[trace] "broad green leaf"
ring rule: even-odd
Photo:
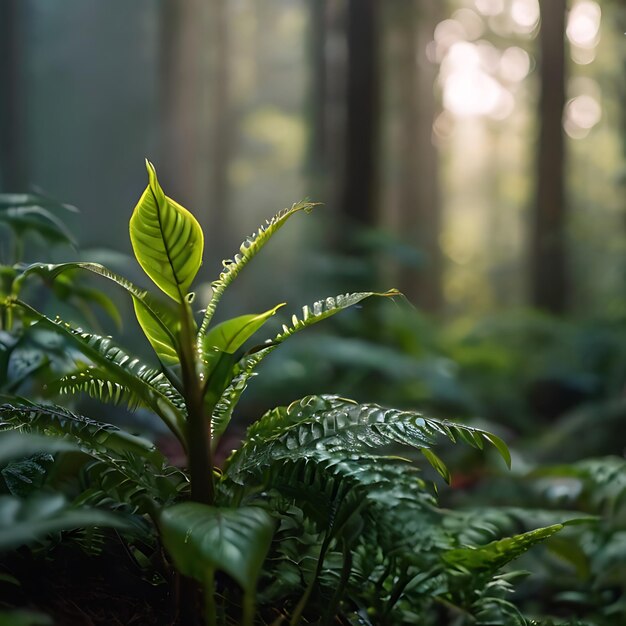
[[[179,324],[177,321],[173,322],[169,329],[163,325],[162,318],[154,314],[153,310],[140,300],[133,299],[134,310],[138,322],[147,338],[161,362],[166,365],[174,365],[179,363],[179,359],[177,349],[177,342],[172,333],[171,330],[177,331]]]
[[[226,387],[232,382],[233,370],[235,362],[235,356],[229,353],[220,351],[208,352],[209,360],[203,360],[203,364],[205,368],[204,389],[205,400],[212,409],[219,400]]]
[[[285,209],[276,214],[240,245],[239,253],[235,255],[233,259],[223,261],[224,268],[218,279],[211,284],[212,294],[201,325],[199,336],[199,341],[208,332],[209,325],[219,302],[227,287],[232,283],[242,270],[256,255],[279,229],[283,226],[290,217],[301,211],[310,212],[317,203],[303,201],[292,205],[292,208]]]
[[[61,494],[42,494],[26,500],[12,496],[0,496],[0,551],[12,549],[24,544],[41,539],[50,533],[79,528],[95,526],[113,527],[123,529],[129,527],[129,522],[123,516],[102,510],[82,508],[71,508]]]
[[[231,354],[237,350],[259,329],[264,325],[266,321],[276,313],[285,303],[282,303],[264,313],[243,315],[223,322],[210,329],[203,339],[204,348],[217,350]]]
[[[51,209],[62,210],[73,213],[77,213],[79,209],[69,204],[60,202],[44,195],[41,193],[6,193],[0,195],[0,212],[4,211],[11,208],[36,206]]]
[[[184,302],[190,286],[198,271],[202,262],[204,239],[201,227],[193,215],[186,209],[165,195],[158,182],[154,166],[146,160],[149,177],[149,183],[135,208],[130,221],[130,238],[137,261],[157,286],[177,302]]]
[[[216,570],[223,571],[239,583],[246,592],[253,591],[272,540],[274,525],[273,519],[266,511],[257,507],[243,507],[236,509],[219,508],[197,503],[188,502],[174,505],[163,510],[159,520],[165,546],[179,571],[205,584],[211,572]]]

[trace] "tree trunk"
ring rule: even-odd
[[[442,306],[441,279],[442,258],[438,241],[441,221],[438,162],[438,152],[432,141],[432,129],[435,113],[434,85],[437,73],[435,66],[426,58],[426,45],[430,40],[440,12],[440,3],[436,0],[402,0],[390,5],[389,56],[387,60],[389,87],[384,91],[390,91],[394,97],[387,115],[390,134],[390,159],[393,164],[384,219],[399,239],[417,248],[423,260],[418,267],[406,265],[398,268],[394,282],[413,303],[430,312],[437,312]]]
[[[566,238],[567,212],[564,185],[564,139],[562,118],[565,101],[565,24],[566,0],[542,0],[540,39],[541,63],[540,67],[539,136],[537,160],[537,186],[532,228],[530,265],[531,273],[532,304],[536,307],[554,313],[564,313],[568,303],[568,286]]]
[[[322,102],[314,104],[310,153],[312,159],[319,159],[313,170],[313,174],[320,174],[315,182],[321,187],[319,196],[334,210],[341,213],[345,182],[346,154],[347,87],[348,65],[345,3],[332,0],[323,0],[323,10],[318,6],[312,9],[316,13],[312,18],[313,38],[320,28],[323,32],[323,39],[314,39],[312,67],[313,71],[311,92],[314,100]],[[341,248],[344,237],[340,236],[340,240],[335,242],[336,248]],[[321,93],[315,93],[315,89],[322,89]]]
[[[318,187],[320,179],[324,178],[327,154],[326,149],[327,107],[327,71],[326,0],[318,0],[310,4],[309,56],[312,68],[308,102],[309,121],[311,130],[308,148],[308,159],[307,167],[313,178],[314,187]]]
[[[2,88],[2,96],[0,100],[0,186],[6,191],[25,191],[29,185],[28,172],[28,150],[25,129],[25,91],[23,77],[24,34],[23,27],[24,3],[19,0],[1,0],[0,5],[0,84]]]
[[[227,176],[231,139],[229,114],[228,47],[228,26],[227,5],[225,0],[188,0],[182,3],[175,0],[164,0],[162,7],[162,41],[161,84],[163,169],[168,175],[168,195],[178,199],[192,210],[209,236],[218,240],[222,237],[228,193],[228,180]]]
[[[347,11],[347,74],[346,97],[345,177],[341,199],[341,208],[344,214],[351,221],[370,226],[376,225],[377,219],[378,168],[377,163],[379,119],[378,86],[378,24],[377,16],[379,5],[378,0],[348,0]]]

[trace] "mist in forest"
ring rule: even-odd
[[[393,0],[273,0],[128,2],[4,0],[0,9],[0,135],[0,191],[38,190],[81,209],[71,220],[83,249],[108,248],[128,254],[127,219],[145,184],[144,157],[154,161],[166,192],[197,215],[207,233],[206,280],[214,278],[222,262],[264,218],[306,196],[324,204],[309,217],[290,226],[239,295],[254,301],[298,296],[304,283],[322,293],[329,282],[342,291],[366,284],[382,289],[397,285],[417,307],[433,315],[471,315],[529,306],[556,313],[591,314],[620,308],[624,283],[625,79],[623,49],[625,11],[619,2],[588,0]],[[72,258],[72,250],[57,250],[58,258]]]

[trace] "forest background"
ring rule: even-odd
[[[157,164],[166,191],[194,212],[207,230],[210,275],[237,241],[259,221],[297,198],[309,197],[326,205],[314,227],[309,222],[285,235],[272,261],[300,273],[350,274],[349,260],[337,269],[325,254],[301,252],[321,248],[353,258],[374,254],[379,286],[398,285],[421,310],[449,319],[530,306],[583,316],[622,307],[624,279],[624,10],[618,1],[544,2],[542,25],[538,0],[298,1],[290,0],[238,1],[43,2],[6,0],[0,10],[0,82],[4,96],[0,103],[0,190],[38,189],[81,210],[75,221],[83,248],[110,247],[128,254],[130,246],[122,225],[142,185],[142,160],[147,155]],[[264,303],[291,296],[304,279],[286,282],[254,278],[240,292]]]
[[[587,618],[595,626],[626,619],[626,527],[623,424],[626,417],[626,8],[617,0],[139,0],[1,1],[0,12],[0,193],[34,191],[80,209],[62,214],[80,245],[51,247],[33,236],[22,250],[0,213],[0,263],[100,261],[143,286],[147,280],[131,256],[127,220],[145,185],[144,157],[155,163],[165,192],[193,212],[205,230],[206,246],[194,307],[206,304],[211,280],[245,235],[278,210],[306,197],[321,203],[309,217],[293,221],[230,289],[219,318],[268,309],[280,301],[312,302],[331,293],[399,288],[409,300],[368,304],[298,338],[261,367],[235,417],[236,430],[217,456],[222,459],[254,415],[307,394],[336,393],[362,401],[416,409],[489,428],[512,446],[513,468],[509,473],[491,459],[444,450],[452,471],[452,489],[441,489],[442,504],[477,511],[479,527],[490,529],[492,506],[503,506],[513,532],[530,529],[547,510],[546,524],[562,520],[561,509],[599,516],[596,528],[571,529],[519,566],[534,573],[516,599],[532,615]],[[174,462],[184,463],[167,432],[143,408],[132,413],[83,398],[71,406],[97,420],[114,422],[153,438]],[[33,292],[34,303],[47,312],[107,334],[113,332],[111,319],[59,302],[44,290]],[[122,320],[125,343],[144,357],[130,303],[111,290]],[[0,389],[19,386],[21,371],[10,363]]]

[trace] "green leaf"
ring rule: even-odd
[[[486,432],[481,435],[496,448],[504,460],[507,465],[510,470],[511,468],[511,456],[507,446],[502,439],[491,433],[486,433]]]
[[[6,223],[17,235],[21,235],[28,231],[36,233],[51,243],[62,243],[75,246],[76,242],[62,220],[44,206],[42,199],[32,196],[13,194],[6,196],[0,196],[0,222]],[[24,200],[18,203],[11,203],[3,198]],[[53,202],[52,206],[63,206]]]
[[[292,205],[292,207],[281,211],[274,216],[243,242],[240,247],[239,252],[233,259],[223,261],[224,269],[220,274],[219,278],[211,284],[212,294],[203,319],[198,337],[199,341],[207,333],[209,325],[221,298],[228,286],[232,283],[242,270],[256,255],[291,216],[301,211],[310,212],[316,203],[304,201]]]
[[[279,407],[267,413],[249,428],[244,445],[231,456],[225,473],[236,482],[244,484],[250,475],[257,475],[279,458],[296,460],[324,450],[342,453],[347,456],[360,454],[383,448],[390,444],[399,444],[420,450],[430,448],[443,438],[455,441],[460,432],[475,435],[483,435],[485,431],[443,420],[428,418],[418,412],[385,408],[375,404],[361,404],[335,396],[309,396],[286,407]],[[474,436],[468,436],[464,440],[477,447]],[[432,461],[437,465],[435,457],[431,456]]]
[[[9,610],[5,611],[0,611],[0,626],[53,626],[54,622],[52,618],[42,613],[28,610]]]
[[[35,497],[25,500],[12,496],[0,496],[0,551],[8,550],[43,538],[50,533],[79,528],[95,526],[115,527],[123,529],[129,527],[129,522],[121,516],[107,511],[83,508],[77,509],[70,507],[63,496],[58,494],[39,494]]]
[[[456,568],[463,568],[469,570],[492,574],[511,561],[519,557],[534,545],[549,538],[563,528],[563,524],[555,524],[550,526],[533,530],[528,532],[497,540],[480,547],[468,546],[447,551],[442,556],[445,562]]]
[[[12,495],[21,497],[25,497],[32,493],[41,489],[47,476],[49,470],[54,461],[52,455],[45,453],[38,453],[25,458],[8,463],[0,471],[6,490]]]
[[[219,508],[197,503],[188,502],[174,505],[163,510],[160,519],[160,525],[165,546],[179,571],[205,584],[213,571],[220,570],[232,577],[247,592],[253,591],[272,540],[274,523],[269,514],[259,507],[243,507],[236,509]]]
[[[69,441],[52,437],[18,431],[5,431],[0,433],[0,464],[4,464],[14,460],[42,453],[53,453],[63,451],[74,451],[79,449],[77,445]],[[0,417],[2,410],[0,407]]]
[[[311,307],[307,306],[303,307],[302,319],[292,314],[292,326],[283,325],[281,332],[270,342],[265,346],[250,354],[245,355],[236,365],[231,383],[224,391],[213,412],[213,427],[216,440],[225,430],[232,416],[233,411],[255,370],[262,360],[272,352],[284,341],[294,334],[336,314],[347,308],[357,304],[363,300],[373,296],[390,297],[401,295],[397,290],[391,290],[385,293],[363,292],[340,295],[315,302]]]
[[[219,438],[226,429],[232,417],[233,412],[241,396],[245,390],[249,380],[254,374],[254,370],[257,365],[271,348],[265,348],[264,350],[245,357],[237,363],[233,369],[231,380],[228,385],[222,392],[219,399],[213,408],[211,425],[212,429],[212,445],[216,446]]]
[[[176,314],[168,304],[156,298],[124,277],[117,274],[101,264],[84,262],[53,264],[36,263],[26,267],[22,273],[14,282],[13,293],[19,293],[23,282],[31,275],[35,274],[47,279],[54,279],[64,272],[75,270],[84,270],[102,277],[116,284],[130,294],[133,300],[137,320],[160,360],[167,365],[178,363],[176,334],[180,325]]]
[[[266,321],[276,313],[285,304],[282,303],[264,313],[243,315],[223,322],[211,328],[202,341],[205,349],[209,349],[217,350],[231,354],[241,347],[254,333],[264,325]]]
[[[153,309],[148,306],[142,301],[137,299],[133,299],[133,304],[136,317],[138,322],[160,361],[166,365],[175,365],[179,363],[179,358],[177,348],[177,342],[170,330],[177,330],[179,326],[179,321],[173,321],[169,328],[165,327],[163,323],[164,316],[155,314]]]
[[[273,340],[275,342],[282,342],[290,336],[301,330],[332,316],[345,309],[353,306],[370,297],[395,297],[403,295],[397,289],[391,289],[386,292],[361,292],[342,294],[317,301],[311,306],[304,306],[300,317],[292,315],[291,322],[291,326],[283,325],[282,330]]]
[[[146,160],[149,177],[149,184],[135,208],[130,221],[130,238],[135,255],[140,265],[157,286],[178,303],[184,302],[190,286],[198,271],[202,262],[204,239],[201,227],[193,215],[186,209],[165,195],[158,182],[154,166]]]
[[[451,478],[450,473],[447,467],[443,461],[431,450],[427,448],[422,448],[421,451],[426,458],[434,469],[443,477],[446,483],[450,484]]]
[[[96,452],[105,449],[122,455],[130,453],[152,460],[160,461],[162,456],[152,443],[141,437],[131,434],[112,425],[95,421],[57,406],[36,404],[23,399],[12,399],[12,401],[0,405],[0,429],[16,429],[54,437],[64,438],[69,447],[72,443],[89,452]],[[39,451],[50,451],[65,448],[60,441],[58,445],[50,442]],[[23,450],[24,446],[20,445],[18,449]],[[37,439],[32,445],[38,445]]]
[[[180,396],[174,387],[165,380],[163,375],[145,366],[136,358],[131,357],[113,343],[110,338],[84,332],[61,321],[53,321],[20,300],[13,300],[12,305],[21,307],[30,316],[45,328],[53,331],[69,339],[83,354],[106,374],[107,383],[119,385],[116,390],[130,392],[143,404],[151,408],[166,424],[185,447],[185,414],[178,400]],[[154,384],[155,377],[159,378],[158,384]],[[99,379],[105,382],[104,377],[100,376]]]

